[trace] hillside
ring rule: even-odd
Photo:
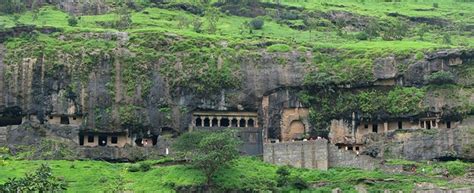
[[[228,191],[285,191],[281,189],[273,189],[278,180],[275,171],[283,165],[291,165],[292,179],[309,184],[313,190],[328,191],[337,188],[355,192],[355,186],[360,185],[371,191],[385,189],[410,191],[424,182],[450,188],[474,186],[470,180],[474,155],[474,4],[471,0],[410,0],[398,1],[382,0],[149,0],[76,0],[0,0],[0,148],[7,147],[8,156],[0,158],[0,183],[4,183],[8,177],[18,177],[42,163],[49,163],[55,173],[69,180],[71,191],[80,191],[88,182],[101,191],[120,182],[126,190],[203,191],[205,178],[201,172],[177,160],[173,144],[183,134],[196,131],[221,131],[232,127],[241,141],[240,153],[254,158],[244,157],[214,176],[219,188]],[[136,161],[153,163],[152,171],[142,174],[127,171]],[[442,172],[454,169],[459,175],[445,177]],[[106,175],[102,180],[91,168],[96,168]],[[423,168],[423,172],[408,170],[412,166]],[[395,162],[396,167],[385,166],[386,162]],[[297,184],[288,190],[296,192]],[[146,180],[135,181],[140,176]],[[152,178],[162,175],[158,181]],[[253,166],[259,170],[249,171]]]

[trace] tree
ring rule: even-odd
[[[307,27],[308,27],[309,35],[309,39],[311,42],[312,38],[312,34],[311,34],[313,30],[317,28],[319,21],[316,19],[312,17],[310,17],[303,21],[305,22]]]
[[[6,183],[0,186],[0,192],[57,192],[65,190],[67,186],[64,180],[58,178],[53,176],[52,173],[51,168],[45,164],[43,164],[32,174],[28,174],[23,178],[18,179],[14,178],[10,178]]]
[[[178,151],[187,155],[193,166],[202,171],[205,175],[207,180],[207,184],[211,186],[212,178],[216,171],[229,164],[239,156],[238,146],[240,142],[236,138],[232,131],[224,131],[222,132],[210,132],[186,135],[180,136],[174,146]],[[196,139],[192,139],[192,135],[197,136]]]
[[[202,31],[202,25],[203,23],[199,17],[195,17],[197,18],[194,18],[193,23],[192,21],[193,30],[198,33],[201,33]]]
[[[130,14],[127,6],[125,5],[123,5],[116,9],[117,18],[115,22],[115,27],[120,30],[122,30],[126,29],[130,27],[132,23],[131,15]]]
[[[209,24],[208,29],[210,33],[215,33],[217,30],[217,24],[220,18],[220,13],[218,9],[214,7],[209,7],[206,12],[206,18]]]
[[[78,21],[76,17],[74,16],[76,15],[71,14],[68,19],[68,25],[73,27],[77,25],[78,23]]]
[[[425,24],[421,24],[420,28],[417,30],[417,35],[418,35],[420,40],[424,40],[424,37],[425,33],[429,31],[428,26]]]
[[[257,30],[262,29],[264,25],[264,22],[263,18],[259,17],[252,19],[249,24],[250,24],[251,28]]]
[[[20,0],[4,0],[0,1],[0,12],[8,14],[19,13],[20,13],[25,10],[25,6],[23,2]]]
[[[365,32],[367,35],[369,40],[370,39],[375,38],[379,36],[380,27],[377,21],[370,21],[364,29],[363,32]]]

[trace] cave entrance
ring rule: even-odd
[[[218,127],[219,125],[218,124],[218,120],[219,119],[215,118],[213,119],[212,120],[212,126],[210,127]]]
[[[68,124],[70,124],[69,119],[69,117],[67,116],[61,116],[60,119],[60,124],[70,125]]]
[[[237,127],[238,123],[238,120],[236,119],[232,119],[231,124],[232,127]]]
[[[220,122],[221,126],[222,127],[228,127],[230,124],[230,120],[227,118],[223,118],[223,120],[222,118]]]
[[[210,119],[209,118],[205,118],[204,121],[204,127],[210,127]]]
[[[253,119],[249,119],[248,121],[248,125],[246,126],[250,127],[254,127],[255,125],[254,120]]]
[[[142,147],[143,146],[143,142],[142,144],[143,141],[142,138],[137,138],[135,141],[135,143],[137,146]]]
[[[79,135],[79,145],[82,146],[84,145],[84,135]]]
[[[242,127],[246,127],[246,123],[245,119],[241,119],[239,122],[239,126]]]
[[[289,137],[292,139],[302,139],[304,135],[305,131],[305,126],[303,122],[299,120],[295,120],[290,123]]]
[[[99,136],[98,139],[99,139],[98,144],[100,146],[106,146],[107,144],[107,136]]]
[[[201,127],[202,125],[202,119],[201,118],[197,118],[195,121],[195,126],[197,127]]]
[[[378,124],[373,124],[372,127],[372,132],[374,133],[378,133]]]

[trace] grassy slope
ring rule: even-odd
[[[251,18],[223,15],[218,23],[218,30],[216,34],[194,33],[191,26],[181,28],[177,26],[179,16],[183,16],[191,20],[197,16],[184,11],[157,9],[159,8],[148,8],[141,12],[132,12],[133,27],[127,32],[170,32],[187,36],[209,36],[221,39],[246,40],[253,39],[262,40],[261,36],[271,39],[310,45],[351,49],[376,49],[389,47],[393,49],[410,49],[450,47],[442,44],[442,38],[438,32],[427,33],[424,41],[421,41],[413,34],[401,41],[384,41],[380,39],[369,41],[357,41],[351,33],[341,37],[337,35],[334,29],[326,29],[313,32],[311,39],[308,31],[301,31],[292,29],[285,25],[280,25],[270,18],[266,18],[264,28],[252,34],[245,33],[241,34],[239,28],[244,21],[249,21]],[[409,16],[436,17],[447,19],[456,23],[472,24],[474,15],[470,10],[474,10],[474,4],[449,1],[438,2],[439,8],[429,11],[417,11],[413,9],[427,9],[432,8],[433,2],[413,3],[415,2],[392,3],[372,2],[360,3],[356,1],[334,1],[329,3],[346,6],[340,7],[321,3],[327,1],[310,0],[306,1],[282,1],[283,4],[302,7],[312,10],[326,11],[337,10],[343,10],[366,16],[370,16],[382,19],[390,18],[385,13],[396,12]],[[117,31],[113,29],[108,29],[97,25],[96,21],[112,21],[118,17],[112,13],[95,16],[82,16],[77,27],[70,27],[67,22],[68,14],[52,8],[45,8],[40,10],[37,19],[33,20],[33,16],[30,11],[18,16],[18,22],[26,24],[33,24],[41,26],[52,26],[62,28],[69,32],[82,31]],[[463,34],[452,31],[452,46],[456,46],[462,43],[472,47],[474,43],[473,38],[468,34]],[[14,16],[0,16],[0,22],[4,23],[7,28],[14,25]],[[207,25],[205,18],[201,18],[205,21],[204,29]],[[144,14],[145,10],[150,14]]]
[[[180,165],[156,167],[147,172],[128,172],[127,168],[132,164],[122,163],[115,164],[97,161],[7,161],[6,165],[0,167],[0,184],[12,177],[21,177],[26,172],[31,172],[41,164],[46,163],[52,167],[54,175],[64,177],[69,183],[69,192],[93,192],[110,190],[121,177],[125,189],[137,191],[172,191],[172,187],[198,185],[205,183],[205,178],[199,171],[186,166]],[[311,184],[324,183],[323,187],[313,190],[324,192],[337,187],[350,192],[355,191],[354,186],[358,184],[363,185],[370,190],[388,189],[409,191],[414,187],[414,183],[427,182],[434,183],[446,187],[455,187],[459,185],[449,183],[445,180],[429,175],[424,176],[418,175],[391,175],[376,171],[366,171],[355,169],[331,169],[327,171],[300,169],[291,169],[291,177],[298,176]],[[215,178],[215,182],[225,189],[270,190],[276,187],[276,171],[278,167],[260,161],[253,158],[241,158],[231,167],[219,171]],[[455,162],[449,162],[438,167],[442,168],[445,166],[462,165],[461,170],[472,166],[472,165]],[[364,183],[364,179],[375,180],[383,180],[376,183]],[[398,159],[394,164],[401,163]]]

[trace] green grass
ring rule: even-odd
[[[252,34],[240,28],[243,23],[252,19],[250,18],[221,14],[215,35],[206,32],[208,23],[205,17],[201,17],[184,11],[155,8],[146,8],[139,12],[131,11],[133,25],[125,31],[132,33],[141,32],[164,32],[193,37],[199,36],[204,37],[212,37],[223,40],[236,40],[245,42],[258,41],[280,41],[289,44],[301,44],[305,45],[349,49],[379,50],[380,48],[396,50],[430,49],[451,47],[443,44],[441,36],[437,34],[445,30],[433,30],[427,33],[423,41],[418,40],[413,31],[401,41],[384,41],[379,38],[371,41],[359,41],[355,39],[354,33],[350,32],[342,36],[338,35],[333,27],[325,27],[319,30],[313,30],[311,34],[307,31],[293,29],[284,24],[280,24],[274,19],[266,17],[264,26],[262,30],[253,30]],[[309,10],[320,11],[343,10],[366,16],[382,19],[387,19],[386,12],[397,12],[411,16],[440,17],[461,23],[472,24],[472,19],[474,15],[470,10],[474,9],[473,3],[465,3],[445,1],[439,3],[439,8],[432,11],[414,11],[414,9],[427,8],[432,6],[433,2],[412,2],[390,3],[368,1],[364,4],[356,1],[333,1],[329,4],[345,5],[343,8],[329,5],[317,0],[308,1],[282,1],[282,4],[304,7]],[[33,24],[39,26],[48,26],[60,28],[67,32],[89,32],[118,31],[114,29],[100,26],[99,22],[111,22],[118,18],[116,14],[112,12],[102,15],[80,16],[76,27],[68,26],[68,14],[53,7],[43,7],[38,11],[36,19],[33,13],[29,11],[17,16],[0,16],[0,21],[7,27],[12,27],[15,23],[15,17],[18,17],[18,23]],[[474,46],[474,40],[469,34],[452,32],[452,46]],[[200,18],[203,22],[203,33],[194,32],[191,25],[187,26],[178,26],[180,18],[184,18],[190,22],[195,18]],[[414,31],[417,29],[409,29]]]
[[[166,163],[173,160],[166,158],[159,160],[149,160],[142,162],[154,165],[148,172],[129,172],[128,168],[141,163],[111,163],[100,161],[89,161],[39,160],[35,161],[19,160],[6,160],[4,164],[0,164],[0,184],[5,183],[9,178],[22,177],[26,173],[32,172],[42,164],[46,163],[51,167],[54,175],[65,179],[68,183],[68,192],[92,192],[109,191],[119,185],[124,189],[136,192],[174,192],[174,188],[180,187],[199,186],[205,184],[205,176],[199,171],[187,165],[155,165]],[[290,179],[300,178],[310,184],[325,184],[321,187],[312,189],[311,192],[325,192],[335,188],[340,188],[346,192],[355,192],[354,185],[360,185],[371,191],[377,191],[387,189],[404,191],[408,192],[412,190],[415,183],[428,182],[444,187],[461,187],[462,185],[451,183],[433,173],[441,168],[447,168],[452,175],[461,176],[469,167],[473,168],[473,164],[464,163],[459,161],[438,163],[431,165],[403,160],[389,160],[386,164],[399,165],[414,164],[418,166],[418,171],[424,168],[425,172],[418,172],[414,175],[389,174],[378,171],[367,171],[358,169],[340,168],[334,168],[327,171],[304,169],[290,168]],[[229,166],[217,172],[214,178],[214,183],[218,185],[221,191],[235,190],[248,191],[263,191],[276,190],[297,191],[291,186],[281,189],[276,186],[278,176],[276,172],[279,166],[269,164],[252,157],[242,157]]]
[[[430,176],[440,176],[445,172],[443,171],[448,171],[449,175],[454,176],[463,176],[470,168],[474,168],[474,164],[470,163],[466,163],[461,161],[436,162],[419,162],[404,160],[397,159],[387,160],[387,164],[392,165],[399,165],[411,167],[412,166],[416,166],[416,173],[423,175]]]

